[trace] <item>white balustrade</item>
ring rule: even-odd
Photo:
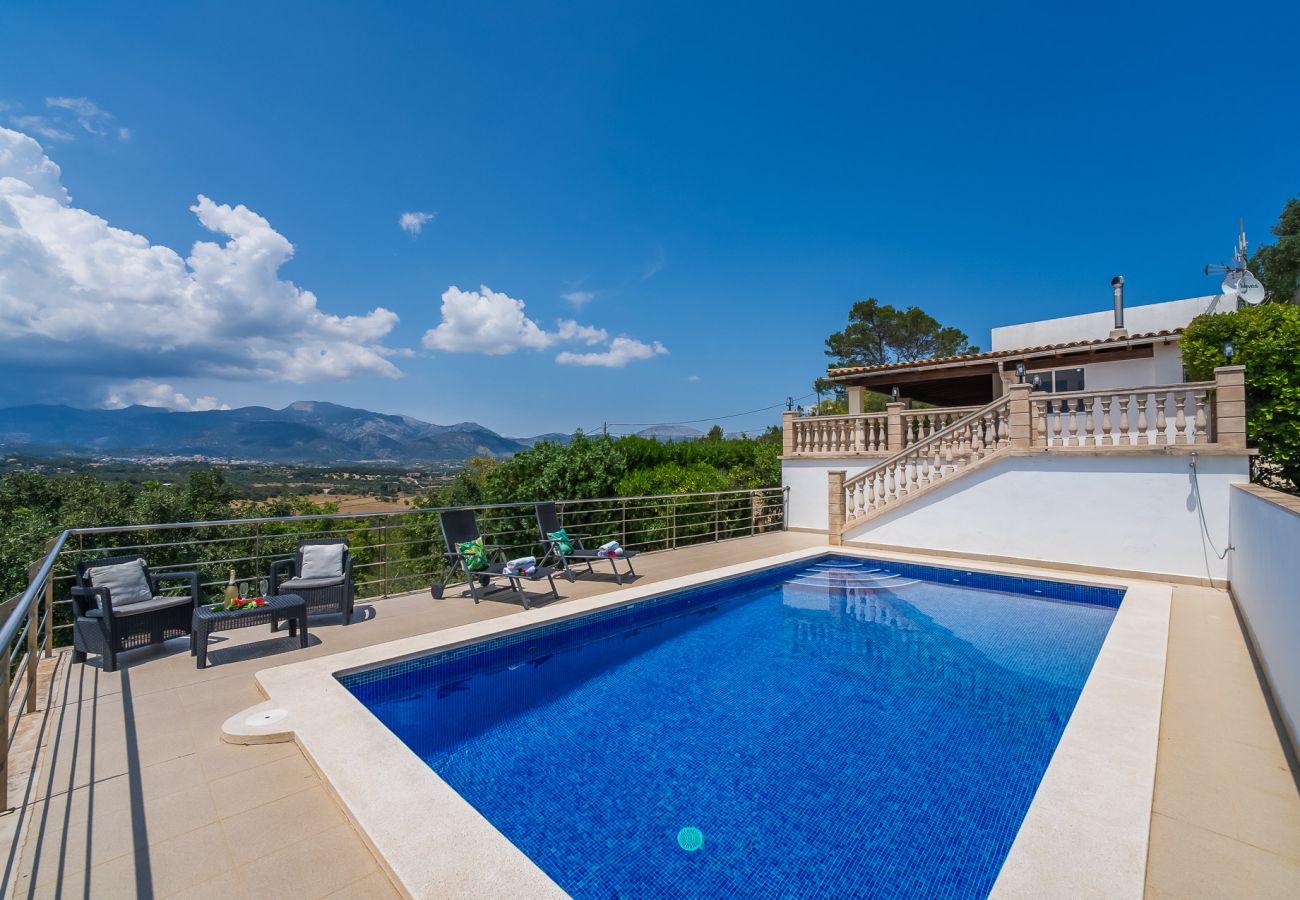
[[[975,462],[1010,446],[1009,401],[1004,397],[987,406],[973,409],[964,416],[952,414],[950,410],[926,410],[910,415],[913,443],[900,452],[844,482],[845,498],[845,527],[938,482]]]
[[[1033,447],[1063,447],[1102,448],[1202,444],[1211,442],[1208,405],[1214,382],[1206,382],[1145,388],[1053,394],[1037,393],[1030,396]]]
[[[887,415],[882,413],[852,416],[815,416],[794,418],[791,422],[793,433],[793,453],[797,455],[813,456],[818,455],[831,456],[865,452],[882,452],[887,450]]]

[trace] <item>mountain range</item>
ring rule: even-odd
[[[297,401],[280,410],[254,406],[228,410],[181,412],[146,406],[91,410],[58,405],[32,405],[0,409],[0,450],[37,455],[69,455],[103,457],[188,456],[299,464],[330,465],[350,463],[409,464],[456,462],[475,456],[506,457],[543,440],[567,442],[570,436],[556,433],[527,438],[507,438],[474,422],[440,426],[406,416],[384,414],[323,402]]]

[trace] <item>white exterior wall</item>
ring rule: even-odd
[[[1179,343],[1174,340],[1167,343],[1158,343],[1153,348],[1153,357],[1147,358],[1083,364],[1085,390],[1106,390],[1182,383],[1183,379],[1183,368]],[[1059,369],[1078,368],[1070,365],[1060,365]],[[1029,372],[1027,378],[1031,379],[1038,370]]]
[[[1114,327],[1113,307],[1103,311],[1053,319],[994,328],[991,334],[991,351],[1011,350],[1084,340],[1098,340],[1107,338]],[[1225,312],[1235,309],[1235,303],[1223,301],[1219,294],[1204,297],[1192,298],[1124,308],[1125,328],[1132,334],[1183,328],[1196,316],[1207,311],[1215,300],[1220,300],[1217,308]]]
[[[1241,489],[1233,489],[1230,494],[1232,551],[1229,555],[1229,577],[1238,608],[1252,637],[1259,659],[1293,743],[1300,744],[1300,551],[1300,514]]]
[[[790,489],[787,512],[787,527],[825,532],[828,524],[828,471],[844,469],[848,478],[863,471],[868,467],[861,461],[816,459],[818,460],[782,460],[782,486]],[[872,463],[881,461],[877,459],[866,461]]]
[[[894,546],[1007,557],[1200,578],[1227,579],[1227,563],[1216,558],[1202,532],[1191,481],[1188,455],[1102,455],[1062,453],[1007,458],[920,497],[844,536],[846,541],[858,540]],[[1209,533],[1220,553],[1228,541],[1228,508],[1230,484],[1248,481],[1248,457],[1203,456],[1198,459],[1199,482]],[[820,502],[824,512],[826,487],[822,480]]]

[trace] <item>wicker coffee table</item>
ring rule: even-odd
[[[241,611],[215,610],[206,605],[199,605],[194,610],[192,620],[191,655],[197,656],[197,668],[206,668],[208,638],[212,633],[270,623],[272,632],[277,631],[281,622],[289,621],[289,637],[298,636],[301,648],[308,646],[308,635],[306,605],[302,597],[292,594],[286,594],[266,598],[267,605],[253,610]]]

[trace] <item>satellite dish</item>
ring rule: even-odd
[[[1243,270],[1236,282],[1236,288],[1234,292],[1240,303],[1252,306],[1260,304],[1266,299],[1267,293],[1264,287],[1253,274],[1247,270]]]
[[[1204,266],[1207,276],[1212,271],[1224,272],[1225,276],[1221,286],[1222,296],[1234,300],[1237,308],[1258,305],[1268,299],[1268,293],[1262,284],[1246,267],[1248,247],[1243,222],[1239,224],[1239,236],[1233,253],[1233,264],[1211,264]],[[1211,302],[1207,312],[1217,311],[1218,298]]]

